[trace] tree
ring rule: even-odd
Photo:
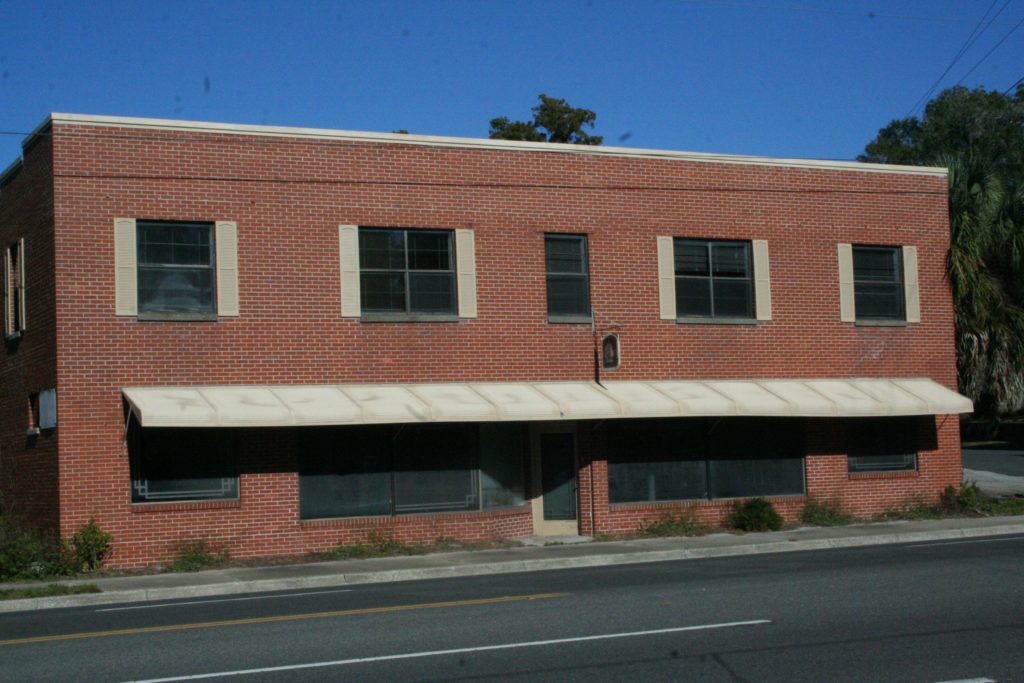
[[[891,121],[867,147],[858,160],[871,162],[946,166],[948,170],[951,247],[946,264],[953,294],[957,336],[958,372],[961,391],[973,399],[979,412],[1000,413],[1016,411],[1024,407],[1024,86],[1011,96],[997,91],[956,87],[946,90],[929,102],[921,119],[912,117]]]
[[[529,122],[511,121],[506,117],[493,118],[490,122],[489,138],[496,139],[567,143],[589,145],[601,145],[604,137],[592,135],[582,129],[593,128],[597,115],[591,110],[571,107],[564,99],[551,98],[542,93],[539,97],[540,103],[532,108],[533,120]]]

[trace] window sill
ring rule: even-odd
[[[707,318],[685,317],[680,317],[676,319],[677,324],[692,324],[715,325],[743,325],[756,326],[759,320],[752,318]]]
[[[909,324],[904,320],[855,320],[855,326],[872,327],[905,327]]]
[[[137,316],[138,321],[158,321],[181,322],[215,322],[219,319],[216,313],[184,313],[162,312],[140,312]]]
[[[548,315],[548,323],[557,324],[591,324],[592,320],[591,315]]]
[[[21,339],[24,335],[24,330],[19,330],[5,336],[5,342],[12,343]]]
[[[240,508],[240,498],[231,499],[197,500],[133,502],[130,507],[133,514],[138,513],[173,512],[199,510],[221,509]]]
[[[456,315],[442,314],[437,315],[423,314],[402,315],[380,314],[363,314],[360,318],[361,322],[372,323],[391,323],[414,322],[439,323],[459,322],[460,318]]]

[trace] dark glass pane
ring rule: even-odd
[[[545,238],[546,268],[548,273],[569,273],[586,274],[585,240],[582,236],[548,236]]]
[[[426,232],[410,230],[407,234],[408,256],[408,266],[410,270],[452,270],[451,255],[450,233]]]
[[[706,495],[705,464],[704,460],[678,460],[672,461],[638,462],[609,462],[609,502],[614,503],[645,502],[679,500],[702,498]]]
[[[589,315],[588,282],[586,276],[568,275],[548,275],[547,280],[548,304],[548,315]]]
[[[396,514],[453,510],[479,510],[476,428],[472,425],[456,425],[408,426],[397,432],[394,438],[395,467],[394,478]]]
[[[732,318],[753,318],[752,291],[750,280],[713,279],[713,309],[715,317]]]
[[[848,460],[848,468],[850,472],[891,471],[916,470],[916,453],[910,453],[906,454],[866,455],[849,455]]]
[[[406,309],[405,292],[405,277],[403,272],[362,272],[360,276],[360,290],[361,306],[364,311],[371,312],[404,313]]]
[[[137,251],[140,265],[212,266],[212,225],[206,224],[149,223],[140,221],[137,225]]]
[[[453,273],[435,273],[409,272],[410,302],[410,312],[432,314],[455,313],[455,277]]]
[[[710,274],[708,242],[684,240],[674,240],[675,270],[677,275],[685,275],[706,276]]]
[[[855,307],[857,319],[864,320],[878,319],[883,320],[904,320],[904,290],[902,284],[896,283],[889,284],[883,283],[856,283],[855,288]]]
[[[212,269],[202,269],[175,267],[161,267],[139,266],[138,271],[138,304],[140,312],[214,312],[213,277]]]
[[[798,457],[767,459],[713,459],[709,461],[709,493],[712,498],[725,498],[799,494],[804,493],[804,470],[803,459]]]
[[[390,429],[383,427],[353,427],[341,429],[325,429],[305,428],[300,460],[299,483],[300,517],[304,519],[339,517],[390,515],[392,511],[390,457]]]
[[[895,247],[853,247],[854,275],[855,282],[897,282],[901,281],[900,272],[900,250]]]
[[[708,317],[712,316],[710,280],[705,278],[676,277],[676,286],[677,317]]]
[[[716,277],[747,278],[749,274],[748,252],[747,245],[742,243],[730,243],[720,244],[712,243],[711,247],[712,261],[712,274]]]
[[[360,269],[366,269],[401,270],[405,268],[405,233],[401,230],[387,230],[359,229],[359,245]]]
[[[493,509],[521,505],[524,501],[524,467],[523,462],[524,442],[522,425],[513,423],[482,423],[479,427],[481,496],[483,509]]]
[[[238,498],[238,477],[231,434],[222,429],[149,429],[133,428],[130,439],[131,451],[132,502]]]

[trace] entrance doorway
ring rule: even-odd
[[[574,535],[578,533],[577,509],[577,476],[575,426],[554,425],[549,427],[535,427],[531,442],[533,479],[533,511],[534,531],[535,535]]]

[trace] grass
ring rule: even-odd
[[[86,584],[70,586],[68,585],[51,583],[43,586],[36,586],[24,588],[6,589],[0,589],[0,600],[10,600],[48,597],[77,594],[100,593],[101,589],[94,584]]]

